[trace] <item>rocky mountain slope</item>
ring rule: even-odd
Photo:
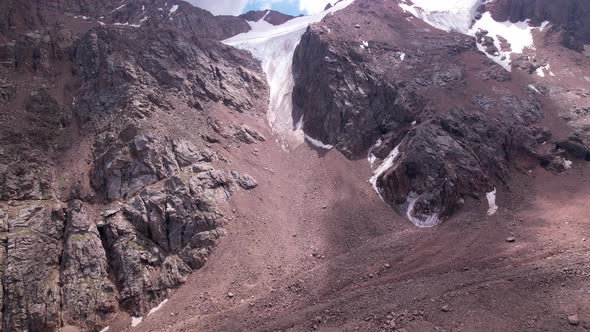
[[[137,2],[118,9],[104,2],[78,5],[18,1],[9,4],[10,26],[4,32],[2,79],[2,148],[0,152],[0,181],[2,245],[2,326],[5,331],[49,331],[68,324],[90,330],[100,330],[121,310],[139,318],[164,300],[194,271],[204,264],[225,223],[224,203],[234,191],[253,189],[257,180],[231,167],[220,148],[226,144],[252,144],[265,139],[254,130],[235,124],[225,124],[214,119],[218,112],[263,113],[268,91],[258,64],[248,54],[220,44],[215,40],[228,35],[226,21],[192,6],[189,13],[175,18],[180,24],[148,24],[144,27],[116,24],[125,10],[126,19],[141,6]],[[99,25],[91,18],[74,16],[107,11],[112,15]],[[199,33],[186,33],[185,24],[199,26]],[[34,21],[28,21],[30,11],[39,12]],[[59,16],[60,6],[73,10]],[[56,25],[46,24],[48,19],[59,21]]]
[[[588,40],[585,2],[571,0],[559,6],[544,0],[469,2],[469,8],[431,13],[408,1],[345,1],[315,18],[296,18],[273,11],[250,12],[238,17],[216,16],[182,1],[24,1],[0,1],[0,320],[3,331],[118,331],[137,326],[137,330],[368,330],[484,330],[577,329],[587,325],[588,260],[586,239],[590,234],[585,217],[590,153],[590,59],[581,52]],[[300,131],[311,145],[284,145],[282,133],[267,116],[275,111],[288,118],[286,132]],[[469,27],[459,32],[450,30],[449,18],[468,12]],[[508,34],[516,27],[529,38],[525,43]],[[267,31],[269,38],[250,40]],[[438,226],[426,230],[414,226]]]

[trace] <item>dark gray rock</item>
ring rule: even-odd
[[[378,160],[388,160],[384,170],[372,179],[383,199],[417,224],[423,225],[454,212],[466,197],[480,198],[498,184],[506,183],[510,176],[509,166],[516,155],[528,155],[539,158],[534,148],[537,141],[531,125],[542,118],[542,112],[535,100],[469,89],[469,78],[464,73],[468,65],[461,57],[477,54],[474,40],[458,34],[419,29],[397,12],[367,1],[357,1],[347,9],[350,14],[356,11],[372,22],[372,31],[361,32],[361,36],[349,33],[348,22],[328,17],[324,23],[331,24],[332,33],[327,34],[318,26],[309,27],[296,51],[294,58],[294,119],[304,118],[304,129],[307,134],[335,147],[349,158],[365,158],[368,150]],[[480,53],[478,64],[481,80],[507,81],[510,76]],[[370,52],[358,48],[358,38],[372,40]],[[487,34],[481,30],[479,37],[485,42]],[[403,51],[404,59],[391,55]]]
[[[65,238],[61,268],[61,282],[63,286],[61,290],[62,318],[65,325],[78,326],[90,330],[100,330],[118,310],[117,293],[115,285],[108,278],[108,262],[95,221],[91,219],[81,201],[73,200],[69,205],[65,230]]]
[[[40,204],[30,206],[20,210],[17,215],[8,218],[8,232],[6,247],[6,263],[3,278],[5,306],[3,312],[4,320],[3,329],[9,331],[50,331],[57,330],[61,325],[60,257],[63,249],[62,242],[64,223],[64,214],[60,206],[53,208]]]
[[[256,188],[258,185],[257,181],[251,176],[247,174],[241,174],[238,172],[232,172],[233,175],[238,185],[244,189],[249,190]]]

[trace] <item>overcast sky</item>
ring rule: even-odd
[[[274,9],[291,15],[306,14],[314,14],[323,10],[328,3],[334,3],[336,0],[187,0],[194,5],[208,10],[216,15],[226,14],[233,15],[238,15],[242,13],[246,10],[259,9]]]

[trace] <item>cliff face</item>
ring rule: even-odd
[[[250,27],[244,19],[231,16],[215,16],[205,10],[195,7],[184,1],[170,0],[108,1],[61,0],[57,1],[26,1],[8,0],[0,4],[0,18],[0,31],[7,33],[12,30],[20,31],[42,29],[53,27],[67,26],[74,29],[81,24],[131,26],[131,27],[172,28],[195,37],[222,40],[243,32],[249,31]]]
[[[405,20],[403,11],[395,4],[385,5],[359,0],[345,10],[345,16],[327,18],[322,24],[315,25],[306,32],[295,54],[294,65],[295,86],[294,91],[295,119],[303,115],[306,134],[334,146],[350,158],[365,158],[368,152],[370,161],[383,160],[371,180],[383,199],[419,225],[431,225],[441,216],[449,216],[467,197],[482,197],[493,190],[495,185],[509,181],[511,162],[524,156],[543,159],[534,149],[543,130],[533,125],[543,117],[540,107],[532,94],[525,93],[511,82],[510,74],[477,51],[472,38],[464,35],[427,29],[423,22]]]
[[[233,123],[221,124],[215,117],[217,112],[264,113],[268,90],[258,63],[248,54],[214,41],[238,32],[218,18],[195,8],[184,14],[169,18],[165,22],[134,26],[115,23],[136,16],[138,2],[116,10],[113,3],[100,1],[60,2],[20,2],[2,2],[13,9],[3,14],[11,17],[1,35],[0,126],[0,276],[2,283],[2,330],[7,331],[50,331],[71,324],[87,330],[101,330],[119,310],[140,317],[159,304],[195,270],[203,266],[226,221],[222,206],[233,192],[255,188],[257,180],[230,167],[221,147],[227,142],[245,142],[252,145],[265,138],[253,130]],[[105,21],[59,14],[60,5],[78,15],[91,14]],[[187,33],[184,24],[199,29],[199,33]],[[112,15],[97,14],[110,10]]]
[[[487,5],[494,18],[498,21],[504,21],[509,20],[513,22],[523,21],[528,19],[535,24],[540,24],[545,21],[548,21],[564,30],[563,43],[565,46],[579,51],[583,50],[583,44],[590,44],[590,21],[587,19],[590,15],[590,2],[582,0],[566,0],[562,1],[540,0],[497,0]]]

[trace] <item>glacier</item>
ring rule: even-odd
[[[272,131],[278,138],[284,150],[288,150],[297,147],[305,141],[305,135],[302,128],[304,119],[298,119],[297,123],[293,119],[292,95],[294,84],[292,72],[292,66],[294,53],[309,25],[320,21],[326,16],[344,8],[351,4],[355,0],[345,0],[318,14],[294,18],[281,25],[275,26],[265,21],[264,17],[256,22],[248,22],[252,29],[248,32],[236,35],[221,42],[228,45],[251,52],[253,56],[261,62],[262,68],[265,73],[270,89],[270,98],[267,119]]]

